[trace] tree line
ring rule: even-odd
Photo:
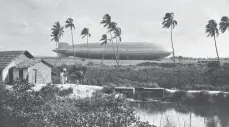
[[[103,20],[99,23],[104,26],[103,27],[107,29],[107,33],[103,34],[100,40],[98,41],[101,41],[101,46],[105,47],[104,48],[103,54],[102,56],[102,60],[104,60],[104,56],[106,51],[106,47],[107,43],[112,43],[112,47],[115,59],[117,66],[119,66],[119,47],[120,43],[122,40],[121,36],[122,30],[117,24],[118,23],[114,22],[109,14],[105,14],[102,19]],[[223,16],[219,24],[219,29],[216,21],[212,19],[208,21],[207,25],[205,26],[207,37],[213,37],[214,39],[215,48],[219,64],[220,66],[220,59],[217,45],[216,38],[219,34],[219,30],[220,30],[222,34],[228,29],[229,31],[229,19],[227,16]],[[74,60],[76,65],[74,46],[73,30],[75,29],[75,26],[73,22],[74,21],[72,18],[68,18],[65,23],[65,26],[60,25],[59,21],[55,22],[51,30],[52,30],[51,37],[52,37],[51,41],[55,41],[56,43],[57,49],[58,47],[59,41],[62,37],[65,29],[69,28],[71,31],[72,42],[72,46],[74,54]],[[178,24],[174,17],[174,13],[170,13],[166,13],[164,17],[163,16],[162,28],[166,28],[170,30],[170,35],[173,59],[174,66],[176,67],[176,61],[174,44],[173,39],[173,30]],[[86,37],[87,43],[87,54],[88,60],[90,57],[88,43],[88,39],[91,35],[89,31],[89,28],[85,27],[81,32],[82,39]],[[109,38],[108,36],[107,34],[109,34]],[[222,72],[221,68],[220,69]]]

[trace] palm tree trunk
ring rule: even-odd
[[[60,64],[61,65],[62,65],[61,56],[60,57],[58,52],[57,55],[58,58],[59,56]],[[57,42],[57,48],[59,52],[59,42]]]
[[[75,52],[74,47],[74,41],[73,37],[72,28],[71,30],[72,42],[73,51],[74,57],[74,62],[76,66]]]
[[[106,47],[106,43],[105,45],[102,58],[102,62],[103,62],[105,53]]]
[[[171,40],[172,48],[173,56],[173,60],[174,66],[178,72],[179,73],[180,72],[178,68],[176,66],[175,57],[175,53],[174,48],[172,34],[173,36],[172,31],[173,27],[171,25]]]
[[[218,52],[216,40],[215,36],[214,35],[215,47],[216,51],[218,60],[220,70],[222,73],[222,70],[220,64],[219,53]]]
[[[120,53],[119,55],[120,52],[119,51],[120,41],[118,44],[118,61],[119,59]]]
[[[119,51],[118,48],[119,50],[119,45],[117,44],[119,44],[116,36],[116,43],[117,55],[117,62],[119,66]]]
[[[117,65],[118,67],[117,57],[115,56],[117,56],[115,51],[113,41],[112,36],[110,31],[111,40],[112,42],[112,46],[115,58]]]
[[[89,53],[88,40],[88,34],[87,37],[87,55],[89,61]]]
[[[171,39],[172,49],[173,57],[174,67],[175,65],[175,54],[173,42],[172,33],[172,25],[171,27]]]

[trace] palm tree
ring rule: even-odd
[[[229,18],[227,16],[223,16],[221,19],[221,22],[219,24],[220,28],[219,28],[222,33],[223,33],[228,29],[229,31]]]
[[[108,29],[108,33],[110,33],[110,39],[111,37],[110,41],[112,42],[112,46],[114,54],[116,61],[116,62],[118,65],[116,53],[113,42],[113,38],[111,33],[114,29],[115,27],[116,29],[117,23],[111,21],[111,16],[109,14],[105,14],[101,22],[100,23],[104,25],[104,27]]]
[[[60,25],[59,21],[58,20],[57,22],[55,22],[51,30],[52,30],[51,37],[52,37],[51,41],[55,41],[56,43],[56,45],[59,51],[59,42],[61,38],[63,35],[64,31],[64,27]],[[61,56],[60,58],[60,63],[61,61]]]
[[[106,45],[108,41],[107,36],[106,34],[103,34],[101,39],[99,40],[102,41],[101,46],[105,45],[104,46],[104,50],[102,58],[102,62],[104,60],[104,56],[106,48]]]
[[[115,22],[110,22],[110,23],[107,28],[108,29],[108,33],[110,33],[111,40],[112,42],[112,47],[114,52],[115,58],[117,65],[119,65],[118,62],[118,53],[117,55],[118,51],[115,51],[113,39],[116,38],[112,36],[112,32],[115,32],[117,27],[117,23]],[[117,40],[116,42],[116,48],[117,46]]]
[[[87,56],[89,60],[89,52],[88,41],[88,37],[92,36],[91,35],[89,32],[89,28],[84,28],[81,32],[82,39],[83,38],[87,36]]]
[[[75,29],[75,24],[74,26],[73,19],[72,18],[68,18],[66,21],[65,29],[66,28],[70,28],[71,32],[72,40],[72,45],[74,56],[74,62],[76,66],[75,52],[74,47],[74,42],[72,29]]]
[[[114,37],[116,40],[117,56],[118,66],[119,64],[119,44],[121,43],[118,43],[122,41],[121,36],[121,28],[117,27],[114,29]]]
[[[219,34],[216,21],[214,20],[209,20],[207,25],[205,26],[206,30],[207,35],[208,33],[207,37],[214,37],[215,47],[216,52],[219,64],[220,65],[220,61],[218,51],[216,40],[216,36],[220,35]],[[220,72],[221,70],[222,72],[221,68],[220,66]]]
[[[170,27],[171,32],[170,30],[171,34],[171,40],[173,56],[174,65],[175,67],[175,54],[173,41],[172,34],[173,30],[177,24],[178,24],[176,20],[174,20],[174,13],[166,13],[163,19],[162,26],[163,24],[163,28],[165,28],[169,29]]]

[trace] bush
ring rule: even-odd
[[[214,96],[212,98],[216,105],[224,107],[228,107],[229,105],[229,95],[224,93],[220,93],[216,95],[212,95]]]
[[[54,85],[48,84],[47,85],[42,87],[39,92],[40,95],[46,100],[48,100],[55,99],[55,95],[57,95],[60,90],[59,88]]]
[[[114,94],[107,95],[99,93],[95,93],[91,98],[78,99],[62,98],[55,96],[59,91],[56,87],[52,85],[48,85],[42,88],[40,91],[36,92],[32,90],[28,86],[26,89],[20,85],[14,87],[13,91],[6,91],[3,89],[4,92],[7,92],[4,102],[0,104],[0,112],[1,110],[0,118],[4,120],[2,127],[9,126],[38,127],[64,127],[62,126],[84,127],[88,126],[93,127],[97,126],[116,127],[120,127],[134,125],[137,127],[137,123],[138,119],[135,114],[134,109],[128,101],[122,96],[118,96]],[[44,98],[46,94],[53,95],[53,98],[46,102]],[[69,89],[67,93],[72,90]],[[147,125],[142,123],[141,125]]]
[[[180,101],[184,100],[187,96],[187,92],[185,91],[180,90],[175,92],[174,93],[171,98],[172,101]]]
[[[183,88],[187,90],[193,89],[191,90],[216,90],[217,88],[213,86],[206,84],[190,84],[185,87],[187,88]]]
[[[112,94],[116,91],[115,90],[116,85],[111,83],[109,83],[105,86],[103,86],[102,91],[104,93],[108,94]]]
[[[39,116],[39,112],[40,112],[42,107],[45,103],[45,100],[36,92],[31,89],[32,85],[28,83],[23,82],[19,82],[13,86],[13,90],[5,90],[4,93],[5,97],[3,101],[5,103],[0,104],[1,113],[0,117],[4,124],[0,126],[24,126],[26,127],[29,123],[30,120],[34,117]]]
[[[203,105],[208,105],[213,103],[211,97],[211,95],[206,91],[202,91],[200,92],[195,94],[194,101],[196,105],[205,106]]]
[[[73,93],[73,87],[72,89],[71,87],[67,89],[63,89],[58,92],[58,95],[61,96],[67,96]]]
[[[135,127],[157,127],[154,125],[150,125],[148,121],[146,122],[139,121]]]

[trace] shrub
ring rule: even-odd
[[[73,93],[73,88],[71,87],[67,89],[63,89],[58,92],[58,95],[61,96],[67,96]]]
[[[216,90],[217,88],[213,86],[206,84],[190,84],[186,86],[185,89],[188,90],[192,89],[193,90]]]
[[[229,105],[229,95],[224,93],[219,93],[215,95],[214,94],[212,98],[216,105],[224,107],[228,107]]]
[[[3,103],[0,104],[0,112],[1,110],[0,118],[3,119],[4,123],[3,127],[6,126],[41,127],[47,127],[78,126],[82,127],[89,126],[93,127],[97,126],[116,127],[120,127],[134,125],[137,127],[137,123],[138,119],[135,114],[134,109],[128,101],[122,96],[118,96],[114,94],[107,95],[99,93],[95,93],[91,98],[87,98],[81,99],[60,98],[57,96],[53,96],[53,98],[46,102],[42,96],[51,93],[47,95],[53,95],[57,94],[58,89],[52,85],[48,85],[42,88],[40,91],[36,92],[32,90],[26,90],[31,88],[24,89],[20,89],[20,85],[11,91],[7,91],[6,98]],[[142,123],[141,126],[147,125]]]
[[[180,101],[184,100],[187,96],[187,92],[185,91],[180,90],[175,92],[174,93],[171,98],[172,101]]]
[[[115,90],[116,85],[111,83],[106,84],[108,85],[103,86],[102,91],[104,93],[108,94],[112,94],[116,91]]]
[[[149,124],[148,120],[147,122],[145,122],[140,121],[136,123],[138,124],[134,127],[157,127],[154,125]]]
[[[56,94],[59,94],[57,93],[61,90],[59,88],[54,85],[48,84],[47,85],[42,87],[39,92],[40,95],[46,100],[54,99]]]
[[[229,86],[228,85],[226,86],[222,86],[221,89],[222,91],[229,92]]]
[[[198,93],[197,92],[194,98],[195,104],[203,106],[204,105],[212,104],[212,102],[211,95],[206,91],[202,91]]]
[[[4,93],[5,97],[3,101],[5,102],[1,104],[0,105],[0,109],[2,109],[0,117],[2,120],[4,124],[0,126],[24,126],[26,127],[29,122],[33,117],[38,116],[40,111],[41,111],[41,108],[45,103],[44,99],[36,92],[32,90],[31,89],[32,85],[24,82],[19,82],[13,86],[13,90],[5,90]]]
[[[50,127],[59,126],[78,126],[82,127],[89,126],[97,126],[116,127],[129,126],[136,123],[137,117],[135,117],[134,109],[130,107],[130,105],[123,97],[114,95],[114,94],[106,96],[104,95],[98,94],[94,94],[93,98],[89,98],[74,100],[58,100],[54,102],[48,107],[52,108],[50,109],[43,114],[41,115],[44,117],[39,117],[41,118],[37,120],[38,119],[34,119],[33,123],[38,123],[38,120],[40,125],[45,125]]]

